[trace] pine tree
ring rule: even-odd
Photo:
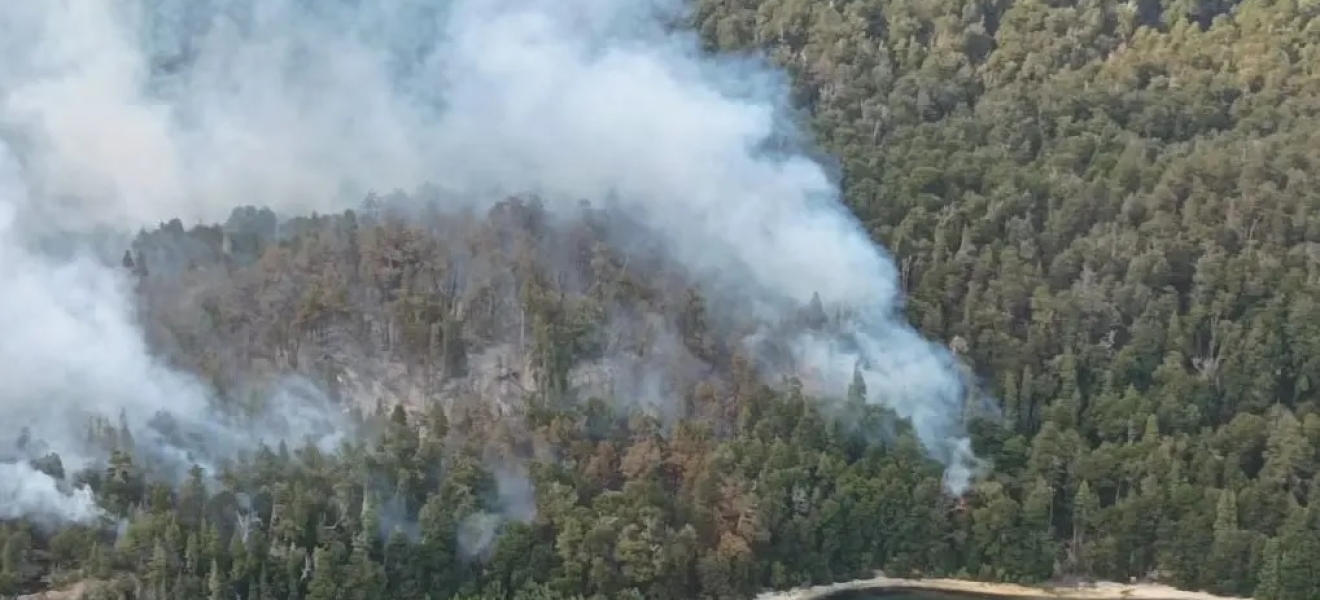
[[[1254,592],[1255,600],[1283,600],[1279,565],[1281,552],[1279,538],[1271,538],[1267,542],[1263,552],[1258,577],[1258,583]]]
[[[211,564],[210,571],[207,583],[207,592],[209,600],[229,600],[229,583],[225,575],[218,562],[213,560]]]

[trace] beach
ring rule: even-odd
[[[907,579],[878,576],[873,578],[828,585],[816,586],[779,592],[767,592],[758,596],[756,600],[818,600],[840,593],[854,591],[928,591],[991,598],[1051,599],[1058,598],[1081,600],[1251,600],[1242,598],[1219,596],[1210,593],[1181,590],[1160,584],[1125,584],[1106,582],[1068,586],[1044,586],[1036,587],[1002,583],[994,583],[955,579]]]

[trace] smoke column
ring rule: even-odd
[[[66,416],[70,407],[143,422],[164,409],[187,423],[207,423],[208,392],[189,376],[168,370],[150,355],[135,321],[124,277],[77,252],[50,255],[33,240],[105,226],[128,229],[171,218],[219,220],[236,204],[260,204],[285,212],[350,208],[369,190],[412,189],[429,181],[480,202],[509,193],[535,192],[552,207],[575,207],[580,199],[612,203],[653,228],[670,253],[711,290],[735,291],[759,314],[772,319],[820,294],[827,310],[845,309],[853,321],[847,337],[805,333],[791,341],[797,359],[840,394],[860,364],[870,397],[910,421],[929,454],[946,466],[946,488],[960,495],[979,467],[960,421],[965,391],[953,357],[902,321],[895,266],[839,202],[838,190],[821,166],[799,151],[767,150],[768,143],[796,139],[781,110],[787,96],[779,74],[746,59],[704,57],[691,35],[672,31],[685,8],[667,0],[318,0],[62,0],[0,4],[0,290],[0,372],[3,421],[27,424],[56,451],[76,447]],[[0,497],[41,498],[9,488],[39,483],[36,476],[0,479]],[[251,437],[231,429],[205,431],[229,445]]]

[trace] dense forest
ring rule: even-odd
[[[150,478],[126,443],[103,470],[65,474],[54,459],[37,467],[91,484],[101,503],[127,524],[118,531],[76,526],[52,532],[26,522],[0,523],[0,595],[88,581],[94,598],[253,600],[747,598],[762,590],[888,573],[1037,583],[1063,577],[1141,578],[1263,600],[1311,600],[1320,591],[1320,293],[1320,213],[1320,194],[1309,184],[1320,158],[1320,5],[1306,0],[1071,2],[1060,0],[700,0],[693,23],[712,50],[763,52],[792,74],[794,96],[824,149],[840,160],[846,203],[899,261],[909,317],[926,335],[950,345],[1001,408],[967,415],[975,447],[994,467],[963,500],[945,497],[939,471],[892,414],[861,402],[860,384],[838,401],[817,401],[808,380],[768,381],[736,340],[745,335],[736,304],[704,296],[660,255],[620,252],[613,242],[626,217],[587,207],[571,218],[547,214],[533,198],[511,199],[485,213],[448,213],[425,196],[369,198],[360,211],[280,221],[268,210],[242,209],[223,225],[187,229],[177,221],[141,234],[123,261],[136,279],[150,339],[180,366],[208,375],[222,391],[257,372],[304,372],[354,409],[370,434],[334,453],[294,447],[255,449],[210,486],[199,471],[177,489]],[[787,327],[828,327],[833,316],[808,310]]]

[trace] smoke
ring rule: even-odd
[[[165,475],[180,478],[193,463],[215,470],[212,462],[264,441],[319,439],[323,448],[335,444],[344,427],[310,387],[289,380],[274,387],[261,420],[254,424],[216,412],[211,391],[195,378],[168,368],[148,350],[133,312],[129,282],[78,243],[57,240],[58,254],[36,249],[51,247],[50,238],[36,240],[30,228],[20,227],[20,213],[39,198],[28,185],[32,173],[22,171],[4,148],[0,148],[0,287],[0,325],[6,333],[0,339],[0,413],[9,428],[0,431],[0,454],[16,453],[20,459],[33,459],[54,451],[69,472],[92,464],[106,450],[87,435],[93,417],[131,433],[134,439],[115,439],[114,446],[131,446],[139,460]],[[91,496],[85,488],[67,494],[47,473],[7,464],[0,474],[0,500],[8,514],[28,514],[42,519],[93,520],[100,512],[91,509]],[[59,223],[46,223],[47,233]]]
[[[217,411],[211,391],[197,379],[170,369],[150,353],[134,318],[126,279],[87,253],[75,250],[72,258],[58,258],[28,250],[11,217],[19,185],[5,185],[0,188],[0,276],[5,292],[0,297],[0,326],[7,332],[0,340],[0,379],[7,383],[0,392],[0,414],[13,429],[0,432],[0,453],[16,452],[21,459],[34,459],[54,451],[69,472],[92,464],[105,449],[88,436],[88,425],[95,416],[129,433],[134,439],[116,439],[113,445],[131,447],[140,464],[180,480],[193,463],[214,471],[217,461],[262,442],[317,440],[323,449],[332,448],[346,429],[312,386],[296,380],[282,381],[272,388],[256,423]],[[93,519],[86,490],[60,495],[56,482],[43,472],[11,466],[0,477],[0,497],[7,511],[76,520]],[[20,180],[5,171],[0,161],[0,183]]]
[[[528,475],[520,469],[496,469],[493,473],[496,485],[496,496],[493,508],[468,515],[459,523],[457,541],[460,554],[467,559],[483,559],[489,556],[503,526],[509,522],[530,523],[536,516],[535,494]]]
[[[910,420],[928,453],[946,466],[945,486],[954,494],[963,494],[980,465],[960,422],[966,389],[952,354],[924,339],[903,320],[897,272],[890,256],[871,239],[839,201],[838,189],[824,168],[804,152],[769,151],[798,138],[783,118],[785,93],[774,74],[744,60],[705,58],[692,37],[667,31],[655,12],[670,6],[614,0],[543,2],[528,0],[510,3],[462,2],[454,4],[439,58],[445,63],[443,93],[446,108],[433,126],[445,184],[462,189],[530,189],[567,207],[580,198],[605,199],[654,230],[674,256],[714,292],[741,299],[752,310],[774,317],[806,305],[817,292],[827,307],[852,314],[847,336],[802,335],[791,343],[796,359],[841,396],[859,366],[872,399]]]
[[[413,189],[428,181],[475,202],[530,190],[556,209],[572,210],[584,198],[625,211],[650,229],[711,294],[738,298],[745,310],[771,320],[786,316],[819,294],[827,311],[851,314],[848,335],[794,334],[793,356],[831,390],[844,391],[859,365],[872,400],[909,419],[929,454],[946,466],[946,487],[962,494],[979,466],[960,421],[965,387],[950,353],[923,339],[902,319],[896,267],[841,205],[837,187],[823,167],[806,154],[786,116],[781,75],[748,59],[705,57],[692,36],[672,30],[684,7],[668,0],[394,0],[382,2],[279,0],[63,0],[0,4],[0,287],[0,378],[0,409],[6,423],[24,423],[55,452],[85,456],[71,414],[123,415],[136,429],[169,412],[172,433],[137,441],[181,462],[196,459],[178,438],[234,447],[255,437],[248,429],[216,422],[206,387],[154,359],[143,340],[124,275],[73,246],[55,256],[46,250],[50,236],[105,227],[127,229],[166,219],[218,220],[239,204],[265,204],[284,212],[348,208],[370,190]],[[67,496],[67,510],[34,493],[48,484],[35,473],[0,478],[0,495],[44,499],[23,509],[78,515],[79,496]],[[317,407],[306,431],[326,431],[335,421]]]
[[[0,521],[22,517],[35,517],[39,524],[50,526],[68,522],[92,522],[105,516],[88,489],[82,488],[74,490],[62,489],[54,479],[24,464],[4,463],[0,466],[0,483]],[[41,512],[34,512],[32,507],[46,507]],[[12,485],[11,482],[23,482],[19,485]]]

